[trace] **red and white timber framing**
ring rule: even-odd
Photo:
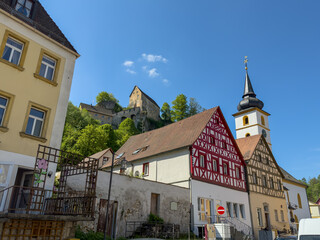
[[[243,159],[240,151],[226,122],[220,109],[218,108],[198,138],[190,148],[190,154],[191,174],[192,178],[198,180],[242,191],[246,191],[245,163]],[[201,165],[200,162],[200,156],[203,155]],[[214,165],[216,162],[216,170],[215,172]]]

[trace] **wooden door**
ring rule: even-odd
[[[159,194],[151,193],[151,206],[150,213],[158,216],[159,214],[159,199],[160,195]]]
[[[118,202],[114,201],[110,201],[109,207],[108,218],[107,235],[110,236],[112,235],[114,238],[115,234],[116,226],[117,210],[118,206]],[[100,199],[99,210],[99,215],[97,229],[98,232],[104,232],[105,228],[106,219],[107,203],[108,202],[107,199]]]

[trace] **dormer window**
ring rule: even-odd
[[[29,0],[18,0],[16,5],[15,8],[16,10],[27,17],[31,16],[30,15],[33,4],[33,1]]]

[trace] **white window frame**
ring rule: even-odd
[[[149,162],[145,163],[143,165],[143,176],[148,176],[149,174]],[[147,168],[147,172],[146,170]]]
[[[284,212],[285,211],[281,210],[280,211],[281,222],[282,222],[286,221],[284,219]]]
[[[238,167],[236,167],[236,178],[239,179],[240,179],[240,168]]]
[[[275,221],[279,222],[278,212],[279,211],[275,209],[274,211],[275,217]]]
[[[39,74],[39,75],[51,81],[54,79],[55,72],[57,63],[57,61],[51,57],[47,56],[49,55],[43,54],[40,67]],[[51,77],[51,79],[47,77],[48,71],[49,68],[53,69],[52,79]],[[44,65],[45,67],[45,69],[44,76],[41,75],[40,74],[41,66]],[[43,60],[44,58],[48,58],[47,59],[54,62],[54,66],[51,65]],[[96,114],[95,114],[96,116],[98,115]]]
[[[212,168],[214,172],[217,172],[218,168],[217,165],[217,161],[214,159],[213,158],[212,164]]]
[[[27,125],[29,121],[29,118],[33,118],[34,119],[31,131],[31,133],[27,133],[27,134],[38,137],[41,137],[44,124],[46,115],[46,112],[42,110],[32,107],[31,106],[30,111],[28,116]],[[42,122],[40,131],[40,135],[38,136],[34,135],[35,128],[36,122],[37,120],[38,122],[38,120]],[[31,115],[30,116],[32,108],[33,109],[41,112],[43,112],[44,115],[43,118],[40,118],[36,116]]]
[[[2,126],[5,116],[6,112],[6,110],[8,106],[9,99],[8,98],[1,95],[0,96],[0,97],[6,99],[7,101],[5,106],[0,104],[0,108],[3,109],[4,109],[4,114],[3,112],[2,120],[0,122],[0,126]]]
[[[245,205],[243,204],[239,204],[240,215],[242,219],[246,219],[245,209]]]
[[[262,209],[261,208],[257,208],[257,212],[258,224],[259,226],[263,226],[262,211]]]
[[[201,154],[200,153],[199,160],[199,167],[204,168],[205,168],[205,156]]]
[[[11,48],[11,52],[8,60],[7,61],[13,64],[16,64],[12,62],[13,55],[14,51],[16,51],[20,53],[19,58],[17,64],[18,65],[19,65],[23,51],[24,47],[24,43],[10,36],[9,35],[6,41],[5,47]],[[8,43],[8,40],[11,39],[12,41],[22,45],[22,49],[20,49]],[[4,55],[4,52],[3,53]],[[2,57],[3,59],[3,56]]]

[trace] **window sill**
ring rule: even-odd
[[[9,129],[7,127],[1,126],[0,127],[0,131],[3,132],[7,132]]]
[[[20,132],[20,136],[22,137],[29,138],[34,140],[39,141],[43,143],[44,143],[48,140],[47,139],[40,137],[35,136],[27,134],[24,132]]]
[[[34,77],[39,79],[54,86],[55,86],[59,85],[56,83],[58,82],[52,81],[43,77],[36,73],[34,73]]]
[[[18,65],[12,63],[2,58],[0,58],[0,62],[4,63],[19,70],[19,71],[23,71],[24,69],[24,68]]]

